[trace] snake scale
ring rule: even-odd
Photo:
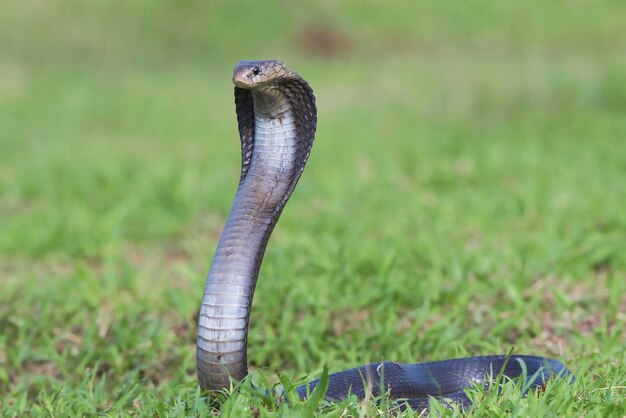
[[[238,381],[247,376],[247,333],[253,295],[267,243],[283,209],[298,181],[311,151],[317,123],[317,110],[313,91],[304,79],[277,60],[242,61],[234,68],[235,102],[242,154],[241,176],[233,205],[220,238],[208,276],[200,309],[196,352],[198,377],[201,388],[207,390],[219,390],[230,387],[231,380]],[[527,380],[526,387],[535,388],[542,387],[552,375],[571,376],[571,372],[558,360],[526,355],[495,355],[413,364],[389,362],[375,363],[331,374],[325,397],[329,400],[343,399],[351,393],[363,399],[369,389],[373,395],[386,394],[415,409],[427,409],[430,396],[455,402],[463,407],[471,403],[463,389],[478,384],[489,385],[489,374],[497,375],[500,371],[508,378],[522,377],[525,364]],[[315,381],[295,389],[303,400],[319,382]]]

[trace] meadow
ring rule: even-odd
[[[306,170],[271,239],[259,279],[251,318],[248,355],[254,384],[269,390],[317,376],[326,364],[330,372],[384,359],[408,363],[462,356],[513,352],[550,356],[563,361],[578,377],[573,385],[557,380],[543,392],[523,397],[514,381],[490,392],[471,391],[477,405],[465,412],[433,409],[432,416],[563,416],[620,417],[626,415],[626,49],[624,34],[625,3],[617,1],[501,2],[326,1],[314,2],[118,1],[86,2],[30,0],[3,5],[0,26],[0,416],[384,416],[395,413],[386,402],[287,402],[243,386],[222,402],[221,409],[208,404],[195,378],[195,339],[198,309],[208,268],[239,179],[240,152],[232,92],[232,68],[241,59],[279,58],[311,83],[317,98],[319,123],[315,144]]]

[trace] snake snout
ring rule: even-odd
[[[245,89],[249,89],[251,88],[253,84],[250,79],[249,72],[246,68],[241,71],[235,71],[233,75],[233,84],[238,87],[241,88]]]

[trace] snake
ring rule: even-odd
[[[239,61],[233,72],[235,106],[241,146],[241,172],[237,190],[210,267],[199,312],[196,354],[197,373],[200,389],[212,393],[231,387],[231,383],[243,380],[247,375],[247,340],[252,301],[260,268],[270,236],[303,171],[313,145],[317,124],[316,98],[307,81],[277,60]],[[456,404],[464,408],[472,403],[464,389],[477,385],[487,387],[497,373],[509,379],[525,378],[524,388],[542,389],[555,376],[574,376],[563,364],[555,359],[526,355],[509,355],[479,356],[412,364],[406,364],[389,361],[374,363],[330,374],[324,396],[327,401],[337,401],[355,394],[360,400],[368,396],[386,396],[414,409],[428,410],[430,397],[440,399],[444,405]],[[318,379],[295,388],[299,398],[305,400],[320,383]]]

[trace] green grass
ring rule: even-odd
[[[272,238],[260,276],[251,319],[249,353],[253,382],[269,390],[278,382],[299,382],[328,365],[331,372],[382,359],[413,362],[509,351],[551,356],[564,361],[578,377],[573,386],[557,381],[543,393],[522,398],[514,383],[506,383],[501,393],[472,391],[478,401],[469,416],[624,416],[626,412],[626,69],[622,28],[626,10],[621,2],[474,2],[463,6],[453,0],[433,3],[323,2],[306,5],[232,2],[85,2],[33,0],[4,7],[0,20],[0,278],[0,410],[5,416],[144,415],[386,416],[386,403],[287,403],[251,390],[248,382],[223,402],[221,412],[208,405],[196,386],[194,353],[196,317],[206,273],[239,177],[239,153],[230,76],[238,59],[277,57],[308,79],[317,94],[319,110],[318,134],[308,167]]]

